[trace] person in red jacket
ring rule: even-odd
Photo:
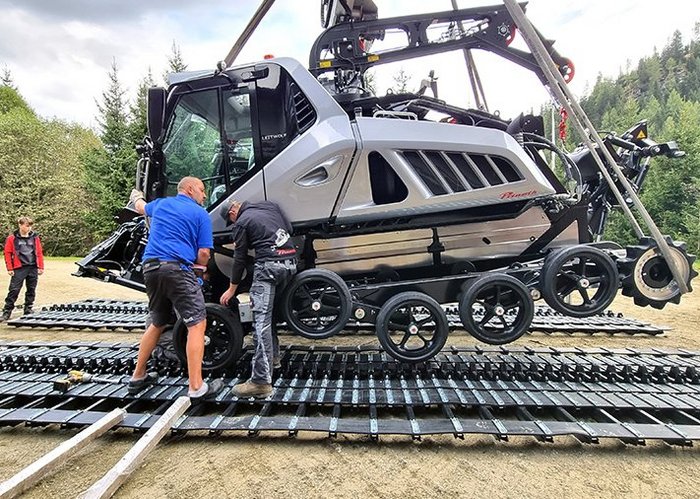
[[[8,273],[11,277],[8,294],[6,298],[0,322],[9,319],[23,284],[26,282],[26,287],[24,305],[24,315],[32,314],[38,280],[38,275],[43,274],[44,268],[43,253],[40,239],[36,233],[32,231],[33,221],[30,217],[19,217],[18,222],[18,230],[6,238],[4,249],[5,261]]]

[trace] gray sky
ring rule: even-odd
[[[140,80],[150,68],[158,81],[164,71],[173,41],[178,44],[189,69],[210,69],[225,56],[259,4],[257,0],[30,0],[0,0],[0,68],[8,66],[22,94],[40,115],[95,126],[96,102],[108,84],[107,74],[114,57],[120,70],[120,79],[132,97]],[[680,30],[687,43],[700,16],[700,2],[685,0],[531,0],[528,7],[528,17],[546,37],[557,41],[555,46],[561,54],[572,59],[576,67],[576,76],[572,84],[573,93],[580,95],[593,84],[597,75],[616,76],[626,65],[664,46],[675,29]],[[240,63],[260,60],[266,54],[294,57],[306,65],[310,48],[321,31],[319,16],[320,0],[277,0],[239,58]],[[499,109],[506,119],[540,105],[549,98],[533,74],[492,55],[476,51],[475,55],[491,110]],[[416,87],[432,68],[438,77],[440,97],[455,105],[472,106],[462,53],[453,53],[383,66],[377,70],[378,87],[382,91],[393,84],[392,75],[401,67],[414,76],[411,87]],[[376,0],[381,18],[452,9],[450,0]],[[460,8],[498,4],[498,0],[458,0]]]

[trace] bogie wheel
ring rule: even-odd
[[[376,326],[376,333],[381,344],[388,354],[397,360],[411,363],[425,361],[436,355],[445,344],[449,331],[449,325],[445,314],[439,303],[428,295],[418,292],[402,292],[387,300],[381,308],[377,317]]]
[[[466,285],[459,302],[459,311],[461,320],[466,331],[479,340],[489,344],[498,345],[514,341],[522,336],[530,327],[534,314],[534,303],[527,287],[517,279],[507,274],[491,273],[475,279]]]
[[[540,281],[541,292],[547,304],[557,311],[572,317],[588,317],[604,311],[615,298],[619,285],[619,276],[616,264],[608,254],[599,249],[583,245],[579,245],[556,251],[545,258]]]
[[[668,302],[679,303],[681,294],[677,283],[672,274],[668,264],[652,238],[641,238],[639,245],[626,247],[627,257],[618,261],[622,280],[622,295],[633,297],[635,304],[639,306],[650,306],[661,310]],[[669,246],[671,257],[684,279],[689,290],[692,290],[691,281],[698,273],[692,268],[696,257],[687,253],[685,243],[673,241],[669,236],[664,237]]]
[[[236,361],[241,355],[242,351],[244,334],[239,317],[229,309],[218,304],[208,303],[206,306],[207,314],[205,336],[205,347],[202,365],[202,372],[206,373],[226,368]],[[186,345],[188,333],[187,328],[180,318],[173,327],[173,339],[175,351],[183,366],[187,365]]]
[[[282,301],[282,314],[290,329],[303,337],[311,339],[322,339],[330,337],[342,331],[346,325],[352,313],[352,298],[347,285],[336,273],[323,269],[308,269],[296,275],[286,289]]]

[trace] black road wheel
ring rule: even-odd
[[[315,268],[302,271],[294,277],[286,289],[282,301],[282,314],[289,328],[303,337],[311,339],[321,339],[328,338],[342,331],[346,325],[352,313],[352,298],[347,285],[340,276],[328,270]]]
[[[652,238],[642,238],[639,244],[626,247],[627,257],[618,261],[622,280],[622,295],[633,297],[635,305],[642,306],[650,306],[661,310],[668,302],[679,303],[681,294],[677,284],[665,259]],[[692,268],[696,257],[687,253],[685,242],[674,242],[668,235],[664,237],[669,246],[671,257],[684,279],[689,290],[692,290],[691,281],[698,273]]]
[[[232,364],[241,356],[243,344],[244,333],[239,318],[229,309],[218,304],[208,303],[206,307],[207,313],[207,321],[205,335],[205,348],[202,369],[203,373],[224,369]],[[174,332],[173,339],[175,351],[183,366],[187,365],[186,347],[187,339],[187,328],[180,318],[173,328]]]
[[[481,341],[489,344],[498,345],[514,341],[522,336],[528,329],[532,322],[534,314],[534,303],[527,287],[517,279],[507,274],[490,273],[470,281],[464,288],[459,304],[459,313],[465,330]]]
[[[418,292],[402,292],[387,300],[381,308],[377,317],[376,326],[376,334],[383,348],[395,359],[406,362],[419,362],[428,360],[436,355],[444,346],[448,336],[449,330],[448,322],[445,314],[439,303],[428,295]]]
[[[616,264],[608,254],[596,248],[584,245],[578,245],[553,252],[545,258],[540,279],[540,287],[543,297],[549,306],[555,310],[569,316],[576,317],[588,317],[604,311],[615,298],[619,285],[619,276]]]

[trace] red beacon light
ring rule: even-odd
[[[266,60],[271,59],[275,57],[273,54],[265,54],[263,58],[265,59],[263,60]]]

